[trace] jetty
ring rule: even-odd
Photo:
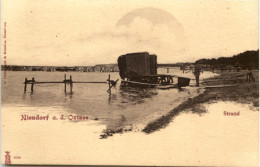
[[[108,84],[108,88],[107,92],[110,93],[111,93],[111,88],[115,87],[119,79],[118,79],[115,81],[110,79],[110,75],[108,75],[108,77],[107,81],[74,81],[72,80],[72,76],[70,75],[69,79],[66,78],[66,74],[64,74],[64,80],[62,81],[36,81],[36,79],[34,77],[30,80],[29,81],[26,77],[25,79],[24,86],[24,93],[26,93],[27,89],[27,85],[30,84],[31,86],[31,93],[34,92],[34,85],[39,84],[64,84],[64,92],[66,95],[67,91],[67,85],[69,85],[70,91],[72,94],[73,84],[80,84]]]

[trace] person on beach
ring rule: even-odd
[[[222,64],[220,65],[221,71],[222,74],[224,70],[224,65]]]
[[[185,71],[185,67],[186,69],[185,65],[182,65],[183,74]]]
[[[195,68],[193,73],[194,73],[196,80],[196,86],[199,86],[199,78],[201,71],[202,70],[200,65],[195,65]]]
[[[248,68],[249,73],[248,71],[247,76],[247,82],[251,83],[249,82],[252,82],[250,81],[255,82],[255,80],[253,76],[252,72],[250,68]]]
[[[213,66],[215,65],[211,65],[211,69],[214,74],[215,67]]]

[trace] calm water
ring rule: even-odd
[[[64,84],[49,84],[35,85],[33,94],[30,91],[30,84],[27,88],[27,93],[23,93],[24,87],[23,82],[26,77],[30,80],[33,76],[36,81],[63,81],[65,72],[18,72],[6,71],[6,78],[3,77],[4,72],[2,72],[2,109],[10,106],[22,114],[35,115],[39,114],[44,115],[47,107],[52,114],[63,114],[67,115],[71,114],[84,116],[88,116],[90,120],[98,120],[101,124],[106,125],[106,129],[112,130],[116,130],[120,128],[127,128],[131,127],[136,130],[139,130],[151,121],[167,113],[182,102],[187,99],[195,96],[203,90],[192,87],[185,88],[181,91],[177,89],[163,90],[154,89],[122,88],[119,81],[117,87],[112,89],[111,94],[107,93],[108,84],[73,84],[73,94],[64,94]],[[111,74],[111,79],[115,80],[120,78],[117,72],[109,73],[90,73],[66,72],[67,76],[72,75],[73,81],[106,81],[108,74]],[[170,70],[170,74],[172,74],[194,78],[191,72],[183,74],[177,67]],[[213,74],[209,72],[204,72],[200,78],[204,78],[212,76]],[[158,73],[166,73],[166,69],[158,69]],[[76,121],[67,121],[72,123],[76,123]],[[191,84],[194,84],[194,80],[191,80]],[[42,112],[41,108],[45,108],[44,112]]]

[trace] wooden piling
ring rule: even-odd
[[[33,92],[34,84],[35,80],[36,79],[32,78],[31,88],[31,92]]]
[[[73,87],[72,83],[73,85],[72,80],[72,76],[70,74],[70,93],[72,93],[72,85]]]
[[[110,73],[108,76],[108,80],[109,88],[110,90]]]
[[[64,93],[66,93],[66,74],[64,74]]]
[[[24,88],[24,94],[26,92],[27,86],[27,78],[25,78],[25,82],[24,85],[25,83]]]

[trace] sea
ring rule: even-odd
[[[191,78],[190,86],[182,89],[170,89],[164,90],[152,88],[122,87],[120,77],[118,72],[51,72],[29,71],[10,71],[2,72],[1,79],[2,96],[1,100],[2,112],[7,108],[21,115],[33,116],[37,115],[44,116],[46,115],[55,116],[59,119],[63,115],[66,119],[62,120],[67,123],[74,123],[91,120],[96,121],[100,124],[105,125],[105,130],[110,130],[115,131],[119,129],[129,129],[139,131],[143,128],[150,122],[166,114],[174,108],[184,101],[196,96],[204,91],[204,89],[193,87],[195,84],[194,76],[191,71],[183,73],[183,71],[176,67],[171,67],[168,72],[166,68],[158,68],[158,74],[168,74]],[[36,81],[64,81],[64,73],[68,78],[71,74],[73,81],[90,81],[106,82],[109,74],[112,80],[119,80],[115,88],[112,88],[110,93],[107,92],[108,88],[108,83],[77,83],[73,84],[73,92],[70,93],[68,84],[66,95],[64,92],[64,84],[51,83],[49,84],[35,84],[33,93],[31,90],[31,86],[27,84],[27,90],[24,94],[24,83],[26,77],[29,81],[33,76]],[[211,77],[218,74],[206,71],[200,75],[200,79]],[[89,118],[83,120],[73,119],[76,115]],[[174,82],[177,83],[177,78],[174,78]]]

